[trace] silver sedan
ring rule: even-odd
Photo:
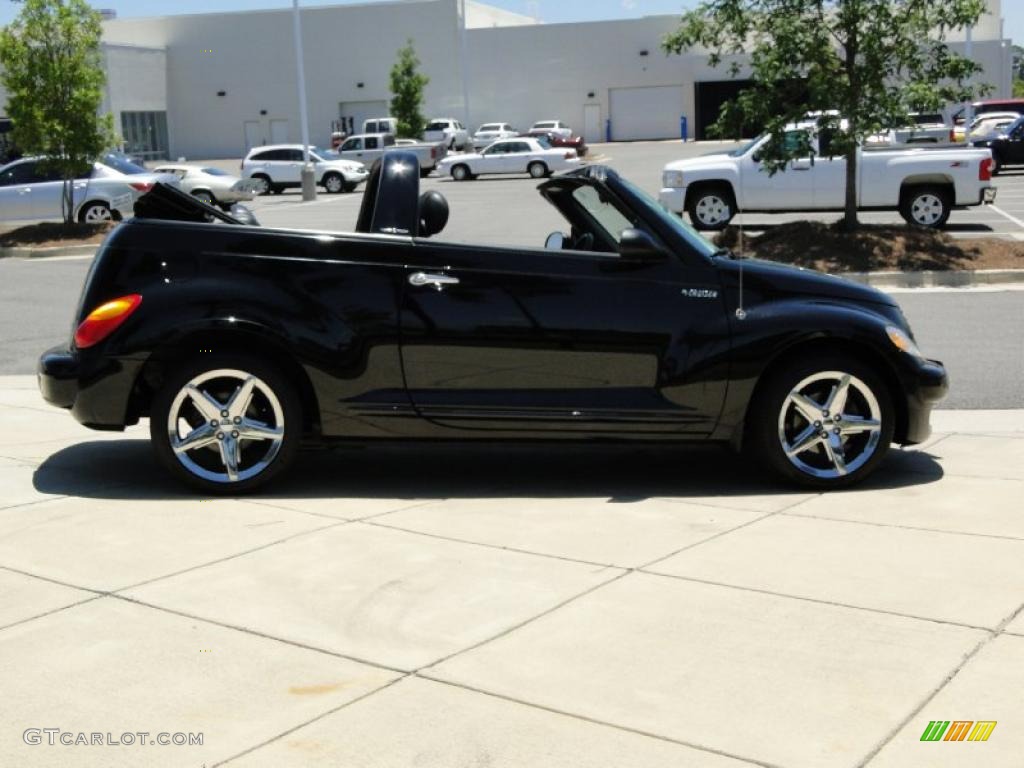
[[[260,181],[252,179],[242,179],[218,168],[176,164],[161,164],[153,172],[173,174],[179,179],[182,190],[211,205],[219,206],[228,211],[235,203],[252,200]]]

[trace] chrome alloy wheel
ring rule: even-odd
[[[172,403],[168,415],[167,429],[170,446],[176,458],[193,475],[215,483],[237,483],[259,475],[274,461],[284,442],[285,426],[283,410],[277,397],[269,386],[260,379],[244,371],[231,369],[209,370],[195,377],[179,390]]]
[[[82,217],[83,223],[100,223],[112,221],[113,217],[111,210],[104,205],[98,204],[91,204],[85,211]]]
[[[344,186],[344,179],[337,174],[329,174],[324,181],[324,184],[327,191],[332,194],[341,192]]]
[[[928,227],[935,226],[938,221],[942,218],[945,208],[944,202],[936,195],[931,193],[926,193],[913,198],[911,206],[911,216],[917,224]]]
[[[703,225],[710,227],[714,227],[724,223],[730,219],[731,210],[729,204],[718,195],[708,194],[699,198],[694,209],[696,216]]]
[[[778,437],[787,458],[800,471],[817,478],[832,479],[852,474],[870,460],[877,450],[882,434],[881,409],[875,395],[863,381],[847,373],[839,371],[823,371],[807,377],[794,387],[784,401],[778,418]]]

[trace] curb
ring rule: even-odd
[[[897,271],[860,273],[842,273],[836,275],[873,287],[886,288],[966,287],[1018,283],[1024,283],[1024,269],[994,269],[988,270],[936,271],[924,271],[902,272]]]
[[[90,244],[40,248],[22,247],[0,248],[0,259],[7,258],[39,258],[69,256],[93,256],[101,244]]]

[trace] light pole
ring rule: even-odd
[[[307,98],[304,68],[304,54],[302,40],[302,33],[299,6],[299,0],[293,0],[293,23],[297,64],[301,127],[304,152],[304,161],[301,175],[303,201],[311,201],[316,199],[315,173],[310,161],[310,149]]]

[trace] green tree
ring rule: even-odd
[[[908,111],[938,111],[944,104],[967,101],[986,89],[972,86],[971,79],[982,68],[950,49],[946,41],[950,32],[976,23],[986,9],[984,0],[704,0],[697,8],[684,14],[680,26],[663,40],[663,48],[671,54],[698,48],[706,50],[712,67],[731,59],[728,69],[733,78],[741,72],[739,60],[748,51],[753,84],[724,106],[714,127],[719,135],[738,136],[743,124],[763,125],[772,137],[761,156],[768,172],[781,170],[789,160],[807,153],[807,144],[785,142],[784,126],[816,112],[819,133],[830,137],[827,155],[846,158],[845,229],[857,227],[857,147],[865,137],[905,122]]]
[[[409,39],[406,45],[397,52],[397,59],[390,73],[390,87],[392,95],[391,106],[391,114],[397,118],[399,136],[419,138],[424,130],[426,122],[420,110],[424,99],[423,93],[425,87],[429,82],[429,78],[418,71],[420,64],[413,45],[413,41]]]
[[[8,93],[7,111],[13,122],[13,140],[25,155],[45,155],[47,169],[59,174],[64,181],[62,208],[66,223],[73,217],[72,182],[114,139],[111,116],[97,114],[102,103],[105,78],[101,56],[101,16],[83,0],[22,0],[23,6],[15,20],[0,31],[0,80]]]

